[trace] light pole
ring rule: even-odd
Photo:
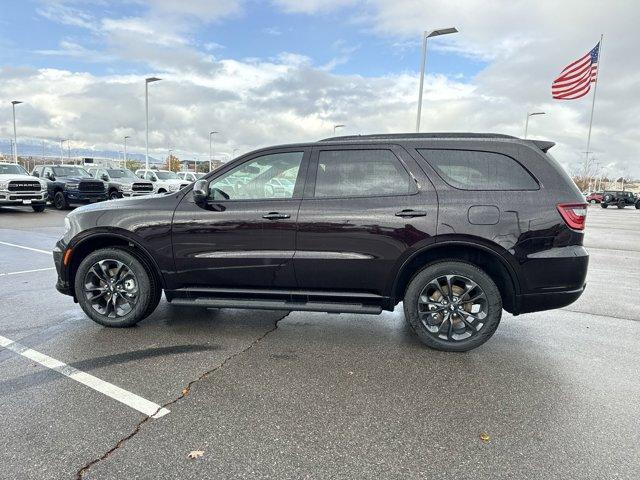
[[[18,163],[17,142],[16,118],[15,115],[15,106],[24,102],[15,100],[10,103],[12,104],[13,118],[14,142],[13,149],[14,163],[16,164]]]
[[[543,115],[547,112],[527,112],[526,117],[525,123],[524,138],[525,139],[527,138],[528,130],[529,119],[531,116],[542,115]]]
[[[426,63],[427,43],[427,39],[429,38],[458,32],[457,28],[453,27],[440,29],[423,32],[423,44],[421,64],[421,70],[419,86],[419,93],[416,126],[416,133],[419,133],[421,116],[422,105],[423,87]]]
[[[154,82],[162,80],[156,77],[150,77],[145,79],[145,107],[146,129],[146,142],[145,165],[145,169],[149,169],[149,118],[148,95],[148,84]]]
[[[239,148],[234,148],[232,151],[232,158],[235,158],[235,152],[239,151]]]
[[[210,131],[209,134],[209,172],[213,171],[212,170],[212,157],[213,153],[212,146],[212,136],[215,134],[220,133],[216,131]]]
[[[333,132],[334,136],[336,134],[336,130],[339,128],[343,128],[347,125],[339,124],[338,124],[333,126]]]
[[[124,167],[126,170],[127,166],[127,139],[131,138],[129,137],[131,136],[125,136],[123,137],[124,149],[123,148],[124,155]]]
[[[61,139],[60,142],[60,160],[62,165],[64,162],[63,153],[64,151],[63,146],[64,142],[68,141],[68,139]]]

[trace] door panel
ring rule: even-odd
[[[310,289],[345,290],[364,291],[384,295],[395,270],[413,247],[431,242],[435,233],[438,209],[436,193],[430,182],[404,150],[391,144],[373,147],[338,147],[314,149],[305,192],[298,217],[297,249],[293,260],[300,288]],[[386,152],[380,162],[386,164],[371,170],[367,167],[350,169],[343,167],[351,161],[366,163],[368,158],[382,158],[376,150],[382,149],[393,153],[392,157],[399,167],[409,173],[410,187],[387,185],[379,186],[378,182],[392,182],[394,177],[404,186],[404,177],[394,176],[394,170],[387,167],[389,156]],[[350,158],[345,157],[340,164],[343,171],[333,175],[329,168],[339,163],[328,161],[323,165],[321,151],[364,150],[364,154]],[[337,197],[346,194],[339,185],[344,185],[362,196]],[[371,184],[374,190],[385,194],[379,196],[371,195]],[[372,175],[373,171],[374,182],[361,180]],[[318,175],[327,175],[325,179],[318,181]],[[318,191],[323,182],[326,187]]]
[[[187,194],[175,212],[173,226],[173,247],[178,281],[185,286],[199,286],[249,288],[296,288],[296,281],[292,263],[295,247],[296,223],[309,153],[305,148],[291,151],[279,150],[241,161],[236,167],[218,174],[209,183],[210,201],[202,206],[195,203],[191,194]],[[271,161],[263,159],[271,155],[281,155],[272,165],[282,161],[282,154],[297,153],[297,169],[289,190],[274,192],[269,183],[274,172],[278,173],[277,178],[283,174],[276,168],[271,170],[265,165]],[[261,196],[274,196],[278,198],[255,198]],[[290,168],[284,173],[294,175]],[[257,170],[246,166],[258,165]],[[287,156],[286,162],[293,161]]]

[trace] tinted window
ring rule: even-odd
[[[414,193],[416,186],[411,177],[397,158],[390,150],[342,150],[320,151],[315,189],[315,197],[340,197],[363,196],[404,195]]]
[[[305,152],[286,152],[261,156],[240,165],[211,182],[209,186],[209,197],[216,200],[230,199],[235,200],[244,200],[282,198],[292,198],[295,184],[299,169]]]
[[[419,149],[420,153],[446,182],[455,188],[467,190],[535,190],[539,188],[537,183],[533,178],[518,162],[507,156],[495,153],[476,151],[454,150]]]

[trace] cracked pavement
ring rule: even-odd
[[[108,330],[89,322],[72,300],[54,292],[54,271],[0,277],[0,334],[171,409],[169,415],[151,420],[132,409],[15,354],[0,350],[0,479],[349,478],[455,478],[489,479],[590,478],[635,479],[640,477],[640,373],[638,365],[640,324],[634,300],[640,292],[640,214],[633,209],[607,211],[590,207],[586,243],[592,257],[586,294],[565,310],[512,317],[506,314],[494,338],[481,348],[465,354],[450,354],[424,349],[405,326],[400,309],[378,316],[232,310],[200,310],[161,303],[157,311],[136,328]],[[62,230],[62,216],[53,210],[41,215],[0,210],[0,240],[48,250]],[[52,261],[47,255],[0,246],[0,272],[49,267]],[[193,449],[205,451],[201,459],[186,458]]]

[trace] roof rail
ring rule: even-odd
[[[368,140],[403,139],[435,139],[458,138],[492,138],[515,139],[519,138],[510,135],[491,133],[477,133],[455,132],[435,132],[433,133],[405,133],[383,134],[356,135],[331,137],[320,140],[319,142],[338,141]]]

